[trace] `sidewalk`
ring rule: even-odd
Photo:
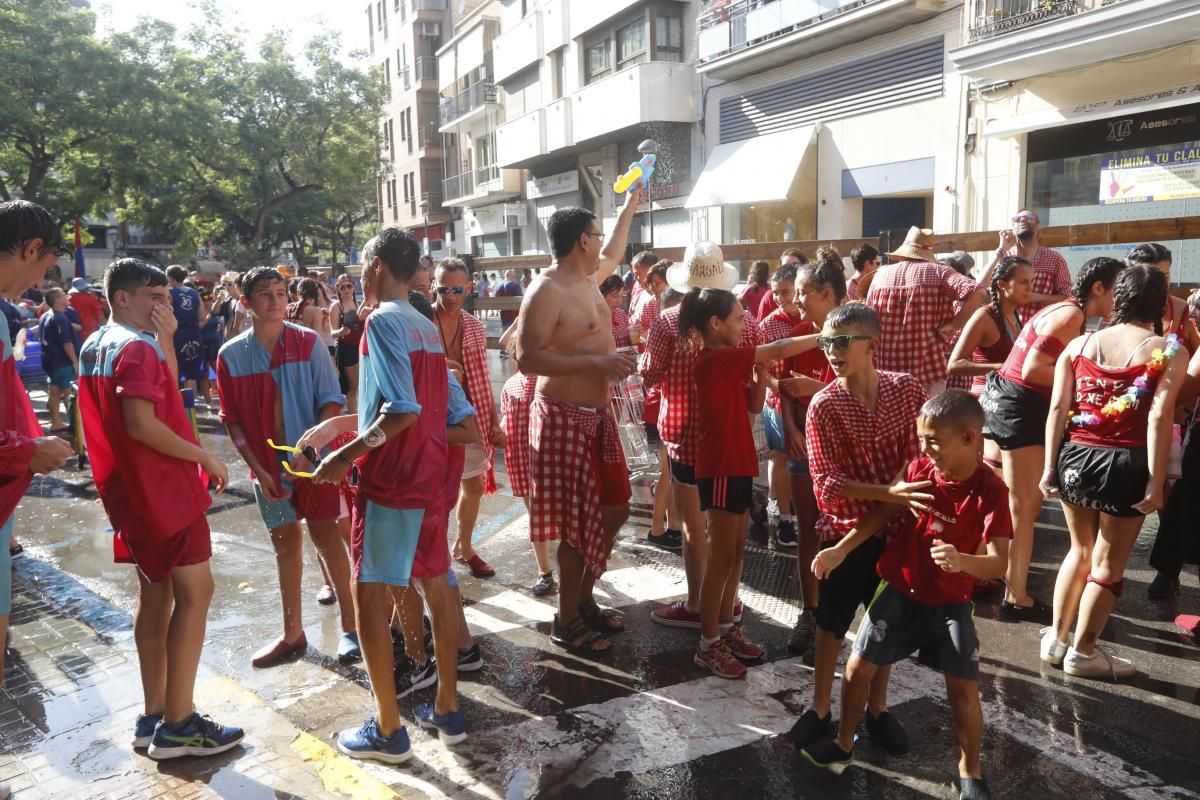
[[[201,666],[196,693],[205,713],[248,730],[244,746],[210,759],[186,758],[157,763],[129,748],[134,720],[141,709],[142,694],[130,617],[64,573],[25,555],[14,562],[14,590],[6,680],[0,692],[0,782],[9,782],[15,800],[36,800],[74,796],[92,798],[272,798],[394,798],[398,795],[315,737],[296,728],[254,694]]]

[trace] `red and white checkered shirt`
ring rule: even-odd
[[[781,308],[777,308],[758,324],[762,343],[766,344],[774,342],[789,336],[793,328],[802,320],[801,316],[791,317]],[[767,366],[771,375],[777,379],[785,378],[785,362],[781,359],[776,359]],[[769,388],[766,394],[766,402],[769,407],[778,412],[780,408],[780,400],[778,394]]]
[[[852,277],[847,281],[846,290],[846,301],[857,301],[861,300],[858,289],[862,275],[860,274]]]
[[[503,385],[500,404],[502,418],[501,423],[506,436],[505,464],[513,497],[524,497],[528,495],[530,476],[529,428],[529,411],[536,388],[537,376],[518,373],[511,376]]]
[[[1041,247],[1031,261],[1035,271],[1032,290],[1036,294],[1067,296],[1071,295],[1073,283],[1069,268],[1063,256],[1053,249]],[[1030,303],[1020,308],[1018,312],[1022,321],[1028,321],[1039,311],[1050,303]],[[1009,251],[1009,255],[1018,255],[1017,249],[1013,248]]]
[[[642,341],[639,345],[639,352],[644,352],[645,342],[646,337],[654,321],[659,315],[660,306],[658,298],[649,292],[643,292],[639,297],[637,302],[631,304],[631,310],[629,316],[629,322],[631,326],[635,326],[642,332]]]
[[[837,541],[849,533],[865,515],[872,505],[871,501],[846,497],[841,493],[847,480],[879,485],[890,484],[904,465],[920,454],[914,423],[926,397],[923,387],[910,375],[879,370],[879,393],[873,414],[837,381],[818,392],[809,405],[805,434],[814,491],[820,513],[815,528],[822,541]]]
[[[882,330],[876,365],[878,369],[911,374],[923,386],[947,380],[946,345],[938,330],[940,324],[955,317],[955,301],[964,301],[979,289],[977,283],[944,265],[924,262],[903,262],[879,268],[872,281],[866,302],[878,312]]]
[[[662,312],[651,327],[647,340],[647,348],[640,358],[639,369],[645,387],[662,386],[662,397],[658,421],[659,433],[671,459],[682,464],[695,465],[698,451],[694,371],[698,348],[686,348],[681,344],[678,330],[679,305]],[[741,346],[756,346],[761,344],[759,328],[751,315],[747,313],[741,341]]]
[[[631,347],[632,343],[630,335],[630,329],[629,316],[619,307],[612,310],[611,321],[614,341],[617,348],[622,348]]]
[[[497,424],[493,393],[487,363],[487,339],[482,323],[476,317],[461,310],[462,320],[462,353],[465,382],[463,387],[475,411],[475,417],[480,439],[479,443],[486,455],[488,462],[485,484],[485,495],[497,492],[494,473],[494,447],[492,443],[493,427]]]

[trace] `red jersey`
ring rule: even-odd
[[[890,484],[906,463],[917,457],[920,451],[914,422],[926,397],[924,389],[912,375],[878,371],[879,389],[874,412],[870,411],[836,380],[814,396],[809,407],[805,434],[814,491],[820,514],[815,527],[822,541],[838,541],[855,527],[871,507],[870,501],[843,496],[842,489],[848,480],[880,485]]]
[[[128,528],[163,537],[172,536],[197,520],[211,503],[206,480],[198,465],[162,454],[129,436],[121,400],[134,397],[153,402],[155,416],[180,438],[198,445],[190,418],[184,409],[177,382],[154,338],[118,323],[104,326],[86,341],[80,352],[79,403],[85,440],[95,484],[117,537]]]
[[[0,334],[0,527],[9,519],[33,478],[29,465],[36,452],[36,440],[44,435],[30,402],[28,394],[19,376],[13,356],[7,326]]]
[[[775,300],[773,292],[769,291],[763,295],[756,308],[751,308],[750,311],[754,313],[755,317],[760,320],[764,319],[777,309],[778,305]]]
[[[1020,386],[1043,395],[1049,401],[1053,386],[1030,383],[1022,377],[1023,363],[1030,352],[1035,350],[1043,352],[1053,359],[1057,359],[1066,348],[1066,343],[1052,335],[1039,335],[1036,331],[1037,325],[1042,317],[1069,306],[1078,309],[1078,304],[1073,301],[1065,301],[1045,307],[1026,323],[1015,341],[1008,356],[999,372],[1000,376]]]
[[[699,449],[695,469],[696,478],[758,476],[759,461],[749,420],[749,395],[755,389],[750,385],[755,365],[755,346],[702,349],[696,359],[694,381],[696,388],[698,437],[705,445]]]
[[[771,294],[771,289],[767,286],[758,286],[750,283],[742,292],[739,299],[748,310],[756,312],[760,306],[763,297]]]
[[[1072,359],[1074,377],[1076,414],[1095,414],[1100,421],[1093,425],[1070,424],[1068,431],[1068,441],[1092,446],[1130,448],[1145,447],[1147,442],[1148,418],[1153,398],[1161,373],[1148,379],[1149,394],[1137,400],[1130,408],[1112,417],[1101,414],[1101,410],[1108,402],[1126,393],[1129,386],[1146,373],[1146,364],[1117,368],[1105,367],[1080,354]]]
[[[774,342],[786,338],[794,327],[803,320],[799,314],[789,315],[783,308],[777,308],[759,322],[761,341],[765,344]],[[774,359],[768,366],[770,374],[777,379],[787,377],[785,359]],[[766,397],[766,404],[775,411],[780,410],[780,399],[778,393],[768,389]]]
[[[835,376],[826,356],[820,349],[814,349],[786,360],[783,377],[789,377],[794,373],[821,381],[827,385],[835,380]],[[792,338],[814,334],[819,332],[819,328],[811,321],[803,320],[789,332],[788,337]],[[799,409],[806,411],[812,400],[812,396],[793,401]]]
[[[960,553],[974,555],[981,544],[1004,538],[1011,539],[1013,535],[1006,484],[985,465],[979,464],[970,478],[960,482],[949,481],[942,476],[927,457],[922,456],[908,465],[905,478],[909,482],[929,481],[933,484],[924,491],[934,496],[928,510],[918,518],[903,510],[887,538],[887,544],[877,564],[878,574],[900,593],[924,605],[939,606],[970,602],[976,578],[963,572],[951,573],[943,571],[933,560],[930,551],[935,539],[954,546]]]

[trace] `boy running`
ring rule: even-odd
[[[332,579],[340,611],[342,631],[337,648],[338,660],[346,664],[361,657],[355,628],[348,559],[339,526],[343,502],[339,486],[314,484],[310,479],[291,476],[280,464],[287,454],[272,448],[269,442],[289,447],[318,422],[339,415],[344,401],[333,362],[316,331],[285,321],[287,290],[285,279],[273,268],[257,267],[244,274],[239,302],[251,312],[253,326],[222,346],[216,362],[218,392],[221,400],[220,420],[229,432],[230,439],[250,469],[259,513],[270,533],[278,568],[283,614],[283,636],[255,653],[251,663],[256,668],[272,667],[307,650],[301,607],[303,548],[300,521],[306,520],[310,535]],[[298,472],[308,471],[311,466],[301,455],[291,465]]]
[[[826,318],[819,341],[837,380],[817,393],[809,405],[805,436],[814,491],[820,515],[815,526],[823,547],[831,547],[857,527],[875,502],[902,503],[929,501],[930,495],[918,492],[926,483],[892,485],[893,477],[920,452],[913,423],[926,396],[924,390],[912,375],[875,370],[874,358],[879,345],[880,325],[875,309],[861,303],[851,303],[835,308]],[[828,735],[831,729],[832,684],[840,645],[860,605],[869,605],[877,586],[876,563],[884,543],[877,536],[858,547],[839,570],[818,583],[819,607],[815,610],[816,640],[813,702],[788,735],[800,748]],[[894,753],[908,752],[908,736],[887,709],[887,684],[891,668],[882,666],[871,681],[867,728],[872,737]]]
[[[113,528],[115,559],[137,565],[140,588],[134,628],[146,706],[135,727],[133,747],[147,747],[150,758],[165,759],[188,755],[210,756],[235,747],[244,738],[242,729],[224,726],[193,710],[194,685],[205,634],[206,618],[214,587],[209,564],[211,544],[205,512],[211,501],[205,486],[211,479],[220,493],[228,480],[224,464],[199,447],[180,396],[171,347],[175,326],[165,273],[139,260],[126,257],[108,266],[103,282],[113,317],[82,346],[79,407],[95,484]]]
[[[979,460],[984,413],[977,400],[965,391],[950,390],[924,403],[916,423],[922,456],[910,463],[897,480],[926,486],[931,499],[912,506],[914,514],[901,514],[878,561],[880,581],[860,627],[842,685],[842,709],[837,739],[811,744],[801,752],[809,763],[840,773],[852,762],[856,726],[877,672],[919,650],[921,662],[943,671],[960,749],[960,797],[966,800],[986,800],[991,797],[981,769],[980,755],[983,721],[978,689],[979,645],[972,617],[972,595],[976,579],[1003,576],[1012,529],[1005,483]],[[820,552],[813,563],[813,571],[827,580],[857,547],[871,539],[901,507],[879,503],[839,543]]]

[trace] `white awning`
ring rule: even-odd
[[[685,205],[689,208],[696,208],[766,202],[777,202],[787,199],[790,188],[815,136],[816,125],[803,127],[716,146],[711,153]]]
[[[1200,99],[1200,85],[1193,84],[1180,87],[1169,87],[1161,90],[1130,96],[1111,98],[1082,104],[1071,108],[1053,109],[1012,117],[986,119],[984,134],[989,137],[1011,136],[1035,130],[1056,127],[1098,119],[1107,119],[1195,103]]]

